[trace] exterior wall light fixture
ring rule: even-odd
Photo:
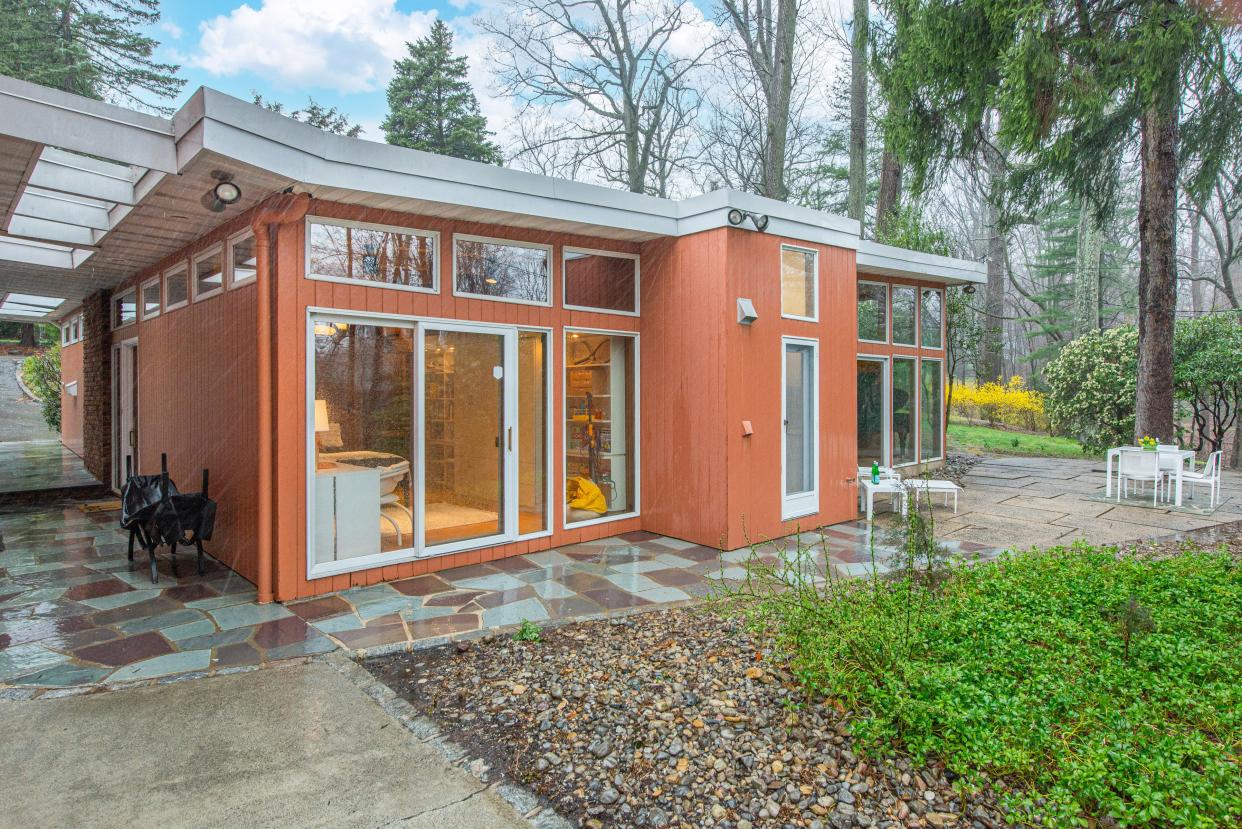
[[[728,211],[727,218],[731,225],[738,226],[748,219],[751,221],[757,231],[761,232],[765,231],[769,223],[769,217],[764,214],[757,214],[745,211],[736,208],[732,208]]]

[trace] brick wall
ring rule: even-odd
[[[106,485],[111,485],[112,448],[111,443],[111,362],[110,290],[102,290],[84,299],[83,365],[80,395],[82,402],[82,435],[84,466],[95,478]]]

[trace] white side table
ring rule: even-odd
[[[905,497],[905,490],[901,481],[889,479],[881,479],[879,483],[873,483],[869,477],[859,480],[860,511],[865,503],[866,515],[868,521],[872,520],[874,499],[876,494],[889,494],[900,498],[900,509],[903,516],[906,508]]]

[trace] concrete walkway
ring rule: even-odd
[[[499,794],[462,769],[451,765],[432,741],[423,741],[395,720],[337,669],[321,661],[248,673],[52,700],[0,701],[0,746],[5,746],[5,771],[0,776],[1,825],[17,827],[77,826],[404,827],[411,829],[501,829],[531,826]]]
[[[25,357],[0,354],[0,442],[43,440],[59,440],[59,434],[49,429],[42,417],[40,404],[24,394],[17,382],[16,373]]]

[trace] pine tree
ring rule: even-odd
[[[0,73],[91,98],[134,105],[167,114],[173,110],[157,101],[177,96],[186,82],[176,76],[179,66],[154,60],[153,55],[159,42],[141,32],[160,21],[159,0],[0,0]]]
[[[350,116],[334,106],[326,107],[308,96],[306,107],[286,112],[284,103],[264,99],[260,93],[252,90],[253,103],[271,111],[286,115],[296,121],[302,122],[322,130],[352,138],[358,137],[363,131],[362,125],[351,123]]]
[[[407,45],[409,56],[395,62],[396,74],[386,90],[390,113],[381,126],[388,143],[465,159],[497,164],[503,160],[499,149],[492,141],[472,88],[466,79],[467,67],[466,58],[452,55],[453,32],[438,18],[427,36]]]

